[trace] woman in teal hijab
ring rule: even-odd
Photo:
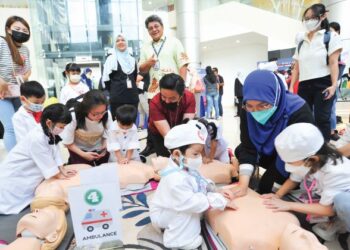
[[[128,42],[123,34],[118,34],[116,38],[115,45],[114,49],[112,53],[107,59],[105,63],[103,73],[102,80],[106,86],[109,86],[111,112],[114,120],[117,108],[125,104],[131,104],[137,108],[139,101],[138,94],[138,90],[136,85],[137,69],[136,61],[134,57],[129,54],[128,49]]]

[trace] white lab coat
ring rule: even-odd
[[[117,122],[118,121],[114,121],[112,125],[110,127],[108,131],[107,144],[107,149],[111,154],[112,159],[116,161],[114,152],[119,150],[121,154],[125,157],[128,150],[133,150],[133,154],[131,160],[141,161],[140,160],[139,151],[140,145],[136,127],[135,124],[131,127],[125,135],[123,131],[122,131]]]
[[[210,207],[224,209],[226,205],[226,200],[221,194],[209,192],[206,194],[198,191],[198,186],[195,177],[191,176],[188,172],[183,170],[170,172],[174,169],[178,169],[179,168],[173,160],[169,159],[168,167],[162,171],[170,171],[168,175],[163,176],[155,193],[154,196],[149,205],[150,209],[150,216],[152,223],[155,227],[165,229],[163,238],[164,246],[171,248],[182,248],[194,242],[200,235],[201,228],[200,223],[200,218],[203,212],[207,210]]]
[[[38,124],[35,120],[32,114],[30,114],[22,105],[14,115],[12,119],[15,134],[17,143],[19,143],[29,132],[30,131],[38,125]]]
[[[44,133],[41,127],[38,124],[26,137],[11,150],[2,164],[0,164],[0,214],[17,214],[27,206],[28,206],[34,197],[34,193],[36,188],[44,179],[48,179],[59,173],[58,165],[59,166],[63,165],[58,145],[49,145],[49,139]]]

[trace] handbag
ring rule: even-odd
[[[8,90],[6,94],[5,93],[5,98],[15,98],[20,96],[20,85],[24,83],[24,81],[21,75],[16,75],[14,68],[13,62],[12,64],[12,68],[13,74],[15,77],[17,84],[8,84]]]
[[[196,93],[200,93],[204,91],[204,86],[201,80],[199,78],[196,82],[194,89],[195,94]]]

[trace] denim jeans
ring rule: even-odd
[[[346,224],[346,228],[349,233],[350,231],[350,192],[341,192],[334,197],[334,209],[340,221],[342,221]]]
[[[337,97],[337,93],[338,89],[335,93],[335,96],[331,112],[331,130],[335,130],[336,128],[337,123],[336,114],[336,109]]]
[[[224,96],[219,94],[218,104],[219,106],[219,115],[222,116],[223,116],[223,111],[222,100],[222,96]]]
[[[215,118],[217,119],[219,116],[219,103],[218,105],[219,94],[211,94],[206,96],[207,100],[207,111],[206,118],[208,118],[208,120],[211,116],[211,111],[214,105],[215,113]]]
[[[21,105],[20,99],[18,98],[9,98],[1,100],[0,101],[0,121],[3,125],[4,129],[4,143],[5,147],[8,152],[16,145],[16,141],[13,124],[12,123],[12,118],[14,114],[18,109]]]

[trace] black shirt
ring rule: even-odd
[[[236,156],[240,164],[249,164],[254,165],[258,164],[258,153],[254,145],[251,141],[249,135],[247,117],[247,113],[243,108],[240,115],[241,121],[240,127],[241,133],[240,138],[242,143],[237,147],[236,152]],[[310,123],[314,124],[314,119],[310,109],[306,102],[300,109],[296,111],[291,115],[289,120],[287,126],[297,123]],[[260,160],[259,162],[262,167],[262,161],[268,163],[276,160],[276,151],[270,156],[264,155],[260,155]]]
[[[217,78],[217,83],[220,83],[218,84],[223,83],[224,83],[224,80],[222,76],[220,75],[218,75]],[[219,95],[223,95],[223,86],[219,86]]]
[[[138,94],[138,89],[136,85],[137,70],[137,66],[135,64],[135,69],[132,73],[128,75],[123,72],[119,63],[118,62],[118,67],[117,71],[114,71],[114,69],[110,75],[110,81],[106,82],[106,86],[110,85],[109,86],[110,94],[110,103],[120,103],[131,104],[136,103],[139,101]],[[131,81],[132,88],[127,88],[127,81],[128,77]]]
[[[241,82],[237,77],[235,80],[234,90],[235,92],[235,96],[238,98],[242,98],[243,96],[243,86]]]

